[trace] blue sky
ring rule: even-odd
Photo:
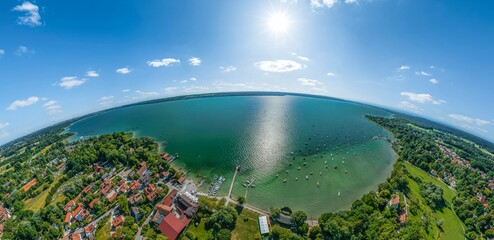
[[[494,141],[493,81],[494,45],[494,1],[365,0],[205,1],[178,0],[174,1],[105,1],[73,1],[65,4],[52,0],[21,1],[6,0],[0,2],[0,144],[62,120],[103,109],[155,98],[197,93],[229,91],[285,91],[325,95],[363,102],[410,112],[453,125]]]

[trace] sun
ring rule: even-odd
[[[271,14],[267,20],[267,25],[269,29],[272,33],[278,34],[282,34],[287,32],[289,30],[290,24],[290,20],[287,14],[282,12],[276,12]]]

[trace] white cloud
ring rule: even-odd
[[[402,101],[398,106],[398,107],[408,110],[412,112],[417,113],[421,111],[422,110],[415,105],[407,101]]]
[[[339,2],[336,0],[311,0],[310,2],[310,6],[313,8],[320,8],[325,6],[329,8],[330,8],[337,2]]]
[[[236,70],[237,68],[235,66],[231,65],[230,66],[226,66],[225,67],[223,66],[218,67],[224,72],[231,72]]]
[[[425,93],[417,94],[419,93],[405,92],[401,92],[402,97],[403,96],[407,96],[409,99],[409,100],[420,103],[428,103],[428,102],[432,103],[436,105],[439,105],[445,103],[447,102],[444,100],[437,100],[432,97],[432,95]]]
[[[183,80],[179,82],[182,83],[183,83],[183,84],[188,82],[188,80]]]
[[[188,60],[189,64],[195,66],[199,66],[201,64],[202,60],[200,58],[196,57],[193,57]]]
[[[320,81],[312,79],[304,78],[298,78],[297,81],[301,82],[302,85],[306,86],[310,86],[314,87],[318,85],[322,85],[322,83]]]
[[[1,49],[0,50],[0,57],[5,54],[5,50]]]
[[[98,101],[101,102],[112,100],[114,99],[114,96],[104,96],[100,98],[99,97]]]
[[[60,105],[55,100],[51,100],[47,102],[42,106],[48,111],[49,116],[50,115],[52,115],[57,114],[62,112],[62,109]]]
[[[4,138],[10,135],[9,134],[9,133],[5,131],[0,131],[0,139]]]
[[[129,92],[131,90],[129,89],[123,89],[122,92]]]
[[[458,121],[467,123],[472,124],[474,124],[478,126],[482,126],[491,124],[491,122],[487,120],[484,120],[476,118],[466,116],[458,114],[449,114],[448,116]]]
[[[95,71],[90,70],[92,71],[87,71],[86,74],[87,77],[99,77],[99,73]]]
[[[308,61],[311,60],[307,57],[301,56],[297,56],[297,58],[303,61]]]
[[[197,78],[193,77],[192,78],[191,76],[190,81],[197,81]]]
[[[127,67],[123,67],[125,68],[120,68],[116,70],[117,73],[122,74],[127,74],[133,71],[131,70],[133,69],[131,69]]]
[[[419,72],[415,72],[416,75],[425,76],[431,76],[433,75],[427,72],[421,71]]]
[[[138,95],[137,96],[133,98],[135,99],[144,98],[147,98],[159,95],[158,92],[143,92],[138,90],[134,92]]]
[[[63,77],[59,83],[56,85],[58,85],[63,88],[67,89],[71,89],[81,85],[85,83],[87,79],[79,79],[78,77],[74,76],[71,76],[67,77]]]
[[[2,123],[1,121],[0,124],[0,129],[4,128],[10,125],[8,122]]]
[[[272,61],[262,61],[255,63],[256,67],[263,71],[270,72],[289,72],[306,68],[306,66],[291,60],[276,60]]]
[[[36,51],[32,50],[25,46],[22,45],[21,44],[15,52],[15,55],[20,56],[22,56],[28,54],[34,54],[35,52]]]
[[[430,69],[436,69],[436,66],[432,65],[431,64]]]
[[[327,75],[327,76],[332,77],[336,76],[336,74],[332,72],[328,72]]]
[[[345,3],[350,4],[354,4],[358,3],[358,0],[345,0]]]
[[[193,87],[188,87],[183,89],[183,92],[203,92],[209,90],[209,87],[203,86],[191,86]]]
[[[408,70],[411,68],[407,65],[404,65],[400,66],[401,67],[397,70],[402,71]]]
[[[177,87],[167,87],[163,90],[166,92],[171,92],[177,89]]]
[[[431,79],[429,80],[432,84],[436,84],[440,82],[436,79]]]
[[[19,107],[26,107],[35,103],[41,100],[39,97],[33,96],[23,100],[16,100],[10,104],[7,110],[15,110]]]
[[[111,105],[114,101],[114,96],[104,96],[102,97],[97,100],[99,103],[99,105],[103,106],[107,106]]]
[[[41,17],[39,13],[39,8],[38,6],[33,4],[28,1],[24,1],[21,5],[16,6],[12,9],[13,11],[24,12],[24,16],[19,16],[17,19],[17,23],[21,25],[26,25],[32,27],[41,25]]]
[[[158,67],[167,66],[165,67],[171,66],[175,64],[179,64],[180,62],[180,60],[178,59],[169,58],[165,58],[161,60],[155,59],[157,60],[148,61],[147,64],[152,67]]]

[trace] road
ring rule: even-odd
[[[146,238],[141,235],[142,231],[142,226],[146,224],[149,224],[150,221],[153,215],[153,214],[155,211],[153,210],[141,226],[139,226],[138,230],[135,236],[135,240],[142,240]]]
[[[116,206],[105,213],[96,219],[94,220],[90,223],[87,225],[93,224],[96,228],[98,223],[101,219],[105,217],[109,214],[113,215],[115,210],[118,208],[118,203]],[[84,228],[82,227],[77,229],[73,232],[65,232],[65,233],[64,237],[71,234],[76,233],[82,233],[84,230]],[[111,217],[110,220],[111,222]]]

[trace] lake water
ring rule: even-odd
[[[125,107],[112,110],[78,121],[69,127],[69,131],[76,133],[75,139],[84,136],[90,136],[119,131],[133,131],[139,136],[151,136],[160,141],[167,152],[180,154],[180,158],[173,163],[175,167],[190,171],[187,176],[206,181],[202,190],[207,191],[208,183],[212,183],[214,176],[221,175],[227,179],[220,190],[219,195],[226,195],[231,181],[235,166],[240,163],[241,169],[234,183],[233,196],[247,196],[247,203],[267,210],[271,207],[279,207],[288,206],[295,210],[299,209],[306,212],[310,218],[317,218],[321,213],[346,209],[366,192],[373,190],[389,176],[396,157],[389,143],[383,140],[373,140],[373,136],[377,135],[390,137],[390,133],[365,118],[366,114],[378,116],[391,116],[390,112],[360,104],[336,100],[308,97],[288,95],[284,96],[242,96],[210,97],[171,101]],[[249,188],[247,193],[243,183],[255,177],[255,188]]]

